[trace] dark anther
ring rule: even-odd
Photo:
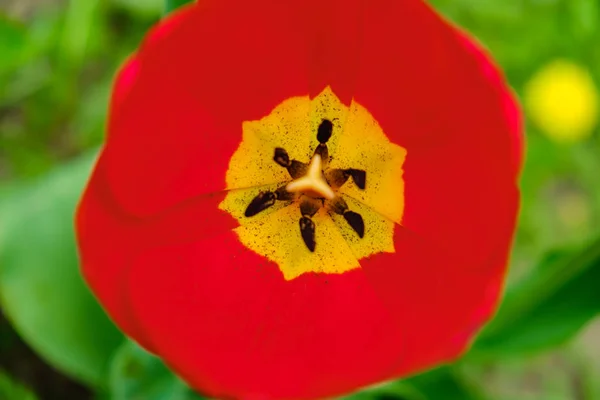
[[[348,169],[344,171],[352,177],[352,178],[356,184],[360,189],[364,190],[366,186],[366,173],[364,170],[352,169]]]
[[[318,128],[317,138],[320,143],[323,144],[327,143],[331,136],[332,135],[333,125],[331,121],[327,119],[324,119],[321,123]]]
[[[316,242],[315,241],[315,225],[313,221],[309,218],[303,216],[299,222],[301,235],[305,244],[310,251],[313,252],[315,251]]]
[[[324,166],[326,166],[329,160],[329,154],[327,145],[323,144],[319,144],[315,150],[315,155],[317,154],[320,156]]]
[[[348,206],[346,202],[340,197],[339,196],[330,202],[331,208],[336,214],[343,215],[347,210],[348,212]]]
[[[364,230],[365,228],[363,219],[361,215],[355,212],[351,211],[346,211],[343,215],[345,219],[353,229],[357,233],[360,238],[364,238]]]
[[[300,205],[301,215],[308,217],[312,217],[317,213],[320,208],[322,204],[320,200],[311,198],[307,196],[304,196]]]
[[[276,200],[276,193],[268,191],[270,192],[260,192],[251,202],[248,206],[245,211],[245,217],[251,217],[257,214],[274,205]]]
[[[292,179],[297,179],[301,177],[307,172],[308,166],[300,161],[294,160],[290,160],[289,156],[286,150],[278,147],[275,151],[273,159],[276,163],[283,167],[287,169]]]
[[[366,173],[364,170],[352,169],[347,169],[343,170],[339,169],[330,169],[325,172],[325,178],[329,184],[332,188],[336,189],[344,185],[351,176],[358,188],[364,190],[366,186]]]
[[[325,178],[328,183],[334,190],[339,188],[345,184],[348,179],[350,175],[344,170],[338,169],[329,169],[324,172]]]
[[[289,167],[287,169],[292,179],[297,179],[305,175],[308,169],[308,165],[303,163],[296,160],[292,160]]]
[[[291,164],[288,153],[287,153],[285,149],[281,148],[276,148],[275,151],[274,158],[273,158],[276,163],[283,167],[288,168],[289,168]]]
[[[282,201],[287,201],[294,200],[297,194],[289,192],[286,190],[286,186],[281,186],[283,187],[278,188],[275,192],[276,199]]]

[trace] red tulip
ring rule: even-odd
[[[457,358],[496,309],[504,278],[519,202],[517,183],[522,158],[520,116],[503,77],[482,50],[420,0],[254,0],[204,0],[170,16],[153,31],[119,74],[113,95],[106,143],[78,209],[77,228],[84,277],[121,330],[160,357],[193,387],[213,397],[244,399],[311,399],[338,395],[385,380],[402,377]]]

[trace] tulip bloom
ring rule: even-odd
[[[479,47],[420,0],[335,0],[273,1],[206,0],[179,10],[155,28],[118,76],[112,99],[106,142],[77,212],[77,227],[83,275],[109,314],[125,333],[162,359],[198,391],[219,398],[254,399],[312,399],[339,395],[381,381],[406,376],[458,357],[495,310],[503,282],[518,206],[517,179],[522,159],[519,114],[505,81]]]

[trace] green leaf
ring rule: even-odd
[[[341,399],[346,400],[457,400],[484,400],[483,395],[475,388],[465,382],[461,377],[457,370],[452,366],[446,366],[416,376],[409,379],[390,382],[371,387]]]
[[[142,1],[138,0],[112,0],[115,4],[126,9],[132,13],[137,16],[148,17],[153,17],[151,18],[159,17],[162,13],[164,9],[164,0],[146,0]]]
[[[165,13],[167,14],[184,5],[188,3],[190,3],[195,0],[166,0],[165,5]]]
[[[165,366],[160,359],[145,351],[134,343],[128,341],[123,344],[116,354],[111,365],[110,376],[110,399],[115,400],[200,400],[204,398],[197,394],[190,389]]]
[[[36,400],[36,396],[30,391],[26,388],[18,383],[13,381],[5,372],[0,369],[0,399],[7,400]]]
[[[597,0],[572,0],[567,3],[566,4],[568,12],[571,14],[570,22],[575,33],[582,37],[587,37],[592,36],[597,29],[600,10]]]
[[[509,290],[496,318],[492,322],[482,333],[473,347],[470,356],[503,357],[519,354],[536,352],[563,344],[572,337],[588,322],[600,313],[600,293],[598,282],[600,282],[600,239],[582,249],[551,252],[528,276]]]
[[[101,386],[106,378],[110,356],[123,340],[123,336],[109,320],[85,285],[79,271],[73,224],[74,210],[87,178],[95,156],[90,155],[63,166],[36,181],[15,188],[0,201],[0,302],[6,314],[22,337],[46,360],[69,375],[90,385]]]
[[[10,20],[1,14],[0,15],[0,76],[12,70],[20,65],[23,59],[26,48],[27,38],[27,33],[25,27],[16,22]],[[0,87],[0,98],[3,93],[3,89]]]
[[[342,400],[429,400],[414,387],[406,382],[402,381],[394,381],[396,382],[387,383],[371,387],[342,398]]]
[[[474,386],[473,383],[463,379],[461,375],[454,366],[445,366],[414,377],[407,380],[406,382],[415,388],[428,400],[481,400],[485,399],[484,395],[480,392],[480,388]]]
[[[89,0],[85,1],[77,0],[70,0],[62,32],[62,36],[60,44],[61,55],[64,61],[71,68],[79,68],[82,64],[88,50],[92,38],[101,36],[101,21],[99,17],[100,4],[100,0]]]

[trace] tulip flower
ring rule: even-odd
[[[78,209],[76,220],[83,275],[108,313],[126,334],[155,354],[199,392],[217,398],[254,399],[316,399],[340,395],[379,382],[411,375],[459,357],[496,308],[504,280],[519,202],[517,182],[522,159],[520,117],[507,84],[486,53],[465,34],[445,21],[421,0],[338,0],[272,1],[206,0],[179,10],[155,27],[118,75],[111,102],[106,141]]]

